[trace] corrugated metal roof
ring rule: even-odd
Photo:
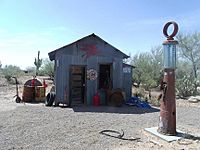
[[[76,41],[64,46],[57,49],[53,51],[48,53],[50,60],[55,60],[55,55],[57,51],[61,50],[66,47],[70,46],[77,43],[82,40],[87,38],[94,37],[101,41],[102,41],[112,47],[116,52],[121,53],[121,54],[123,57],[124,58],[129,58],[129,56],[124,53],[110,44],[105,41],[98,36],[93,33],[94,34],[91,34]]]

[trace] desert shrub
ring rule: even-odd
[[[45,59],[43,63],[43,65],[40,70],[39,73],[41,75],[48,75],[52,80],[54,77],[54,62],[50,61],[49,59]]]
[[[188,61],[184,60],[179,60],[178,65],[176,71],[176,91],[178,96],[183,97],[193,96],[197,94],[198,94],[196,88],[199,84],[198,79],[194,76],[192,68],[192,64]]]
[[[135,88],[133,92],[133,95],[138,97],[142,98],[146,95],[144,95],[145,93],[145,89],[141,87],[137,88]]]
[[[134,55],[131,59],[131,63],[134,67],[135,66],[133,73],[133,80],[135,84],[136,82],[138,86],[142,86],[144,89],[149,91],[152,88],[157,87],[160,83],[160,82],[162,75],[162,51],[160,46],[158,47],[152,48],[151,52],[146,52]]]
[[[2,73],[6,79],[9,83],[12,83],[12,78],[13,76],[18,77],[21,75],[23,75],[23,71],[18,67],[17,66],[9,65],[7,67],[7,65],[2,69]]]
[[[194,95],[195,93],[195,86],[194,82],[196,82],[193,77],[189,76],[190,75],[187,75],[183,76],[183,78],[177,79],[176,82],[176,87],[177,95],[182,96],[180,97],[185,97]]]
[[[45,76],[46,75],[43,69],[42,69],[38,70],[38,71],[37,75],[40,76]]]

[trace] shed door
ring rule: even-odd
[[[74,105],[78,104],[82,104],[84,103],[85,95],[85,67],[81,66],[71,66],[70,69],[70,104]]]
[[[111,65],[109,64],[100,64],[99,69],[99,89],[108,89],[112,88],[111,75]]]

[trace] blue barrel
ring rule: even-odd
[[[100,89],[99,91],[100,101],[100,105],[106,105],[106,91],[104,89]]]

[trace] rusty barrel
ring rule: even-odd
[[[41,82],[37,79],[34,79],[35,80],[35,84],[36,85],[32,86],[32,81],[33,79],[31,79],[27,81],[26,82],[24,85],[22,97],[23,102],[33,102],[38,100],[38,101],[42,99],[44,96],[45,98],[45,91],[44,87],[43,87]]]
[[[121,106],[123,104],[124,98],[122,92],[123,91],[118,90],[114,90],[110,97],[110,104],[116,106]]]
[[[40,102],[44,101],[45,99],[45,87],[43,86],[36,86],[35,89],[35,101]]]
[[[34,100],[34,96],[35,92],[34,94],[35,90],[35,87],[34,86],[24,85],[22,97],[23,102],[31,102]]]

